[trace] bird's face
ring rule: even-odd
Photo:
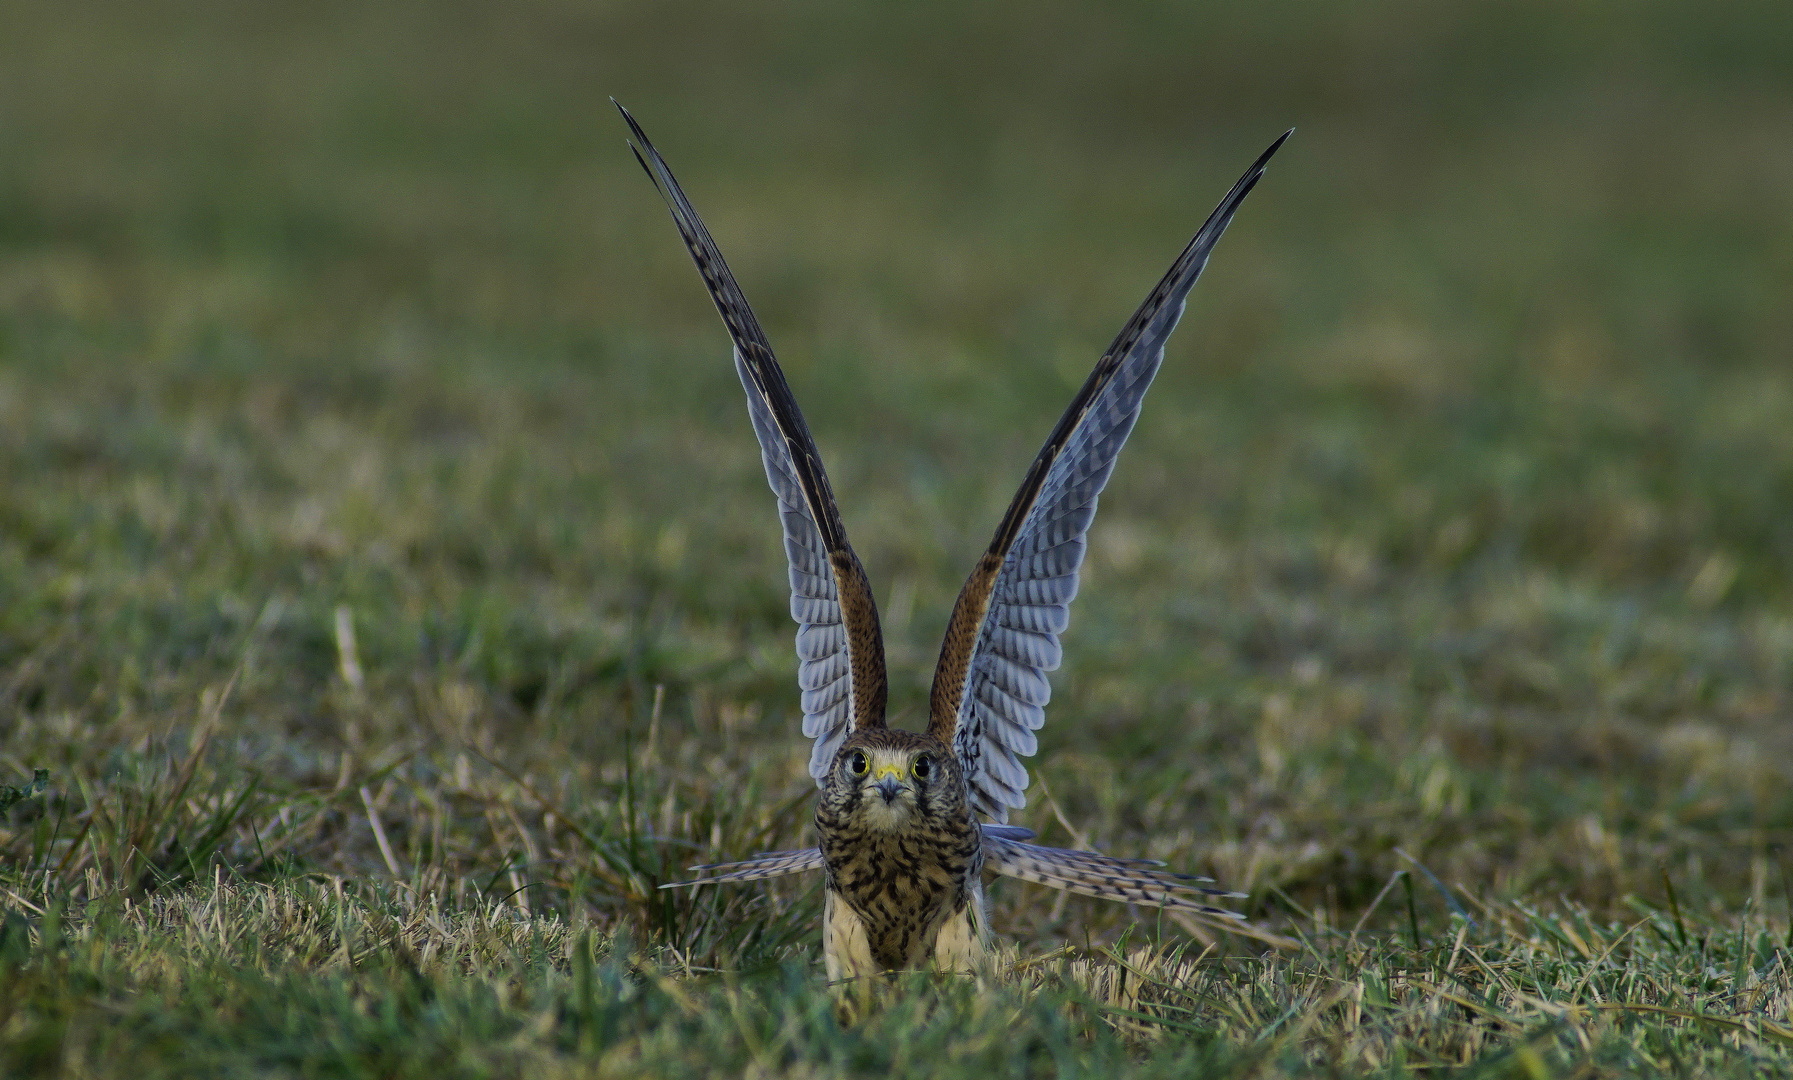
[[[908,747],[850,747],[837,759],[834,783],[850,794],[848,802],[857,804],[855,816],[868,828],[882,832],[898,831],[909,825],[932,804],[938,802],[939,786],[949,778],[938,751]]]

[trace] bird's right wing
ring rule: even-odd
[[[760,445],[766,475],[779,504],[789,568],[792,618],[799,624],[796,638],[805,735],[814,740],[809,770],[819,784],[843,739],[857,727],[884,727],[887,686],[884,653],[876,608],[867,577],[849,542],[815,444],[761,327],[711,236],[665,162],[633,117],[617,104],[639,145],[636,156],[663,196],[734,343],[734,364],[746,393],[751,423]]]

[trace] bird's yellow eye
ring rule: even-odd
[[[866,755],[861,751],[854,751],[848,762],[849,769],[854,777],[863,777],[869,771],[869,761]]]
[[[932,765],[930,759],[924,756],[916,759],[912,766],[912,774],[917,781],[927,781],[931,775]]]

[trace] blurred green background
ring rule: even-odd
[[[1361,908],[1408,852],[1481,895],[1564,895],[1602,910],[1673,875],[1690,897],[1778,904],[1793,802],[1793,9],[1781,2],[971,4],[15,2],[0,54],[0,773],[52,768],[78,815],[184,735],[240,668],[204,765],[218,793],[255,776],[263,811],[370,776],[399,853],[483,881],[504,830],[473,814],[461,847],[414,824],[471,746],[585,805],[621,790],[624,736],[656,739],[642,798],[667,805],[664,835],[695,840],[670,808],[745,790],[781,808],[758,838],[801,842],[807,789],[776,522],[719,324],[607,98],[627,103],[676,167],[766,324],[815,431],[886,615],[897,721],[918,725],[945,610],[1041,439],[1099,352],[1231,181],[1285,127],[1299,128],[1215,254],[1099,515],[1038,764],[1050,788],[1020,818],[1056,841],[1082,839],[1215,872],[1272,919],[1271,887],[1323,911]],[[1009,887],[997,925],[1043,943],[1125,921],[1122,911],[1074,900],[1072,914]],[[355,804],[293,849],[309,867],[385,873]],[[549,907],[621,903],[543,856]],[[350,610],[365,685],[346,684],[332,613]]]

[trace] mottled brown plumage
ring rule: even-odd
[[[869,581],[855,553],[845,546],[844,528],[840,536],[843,547],[829,551],[829,564],[837,583],[844,624],[847,632],[849,657],[865,657],[867,661],[851,664],[853,727],[857,729],[884,728],[888,691],[880,624]]]
[[[967,802],[965,783],[950,748],[931,735],[884,728],[857,731],[846,740],[822,786],[815,817],[829,893],[864,925],[866,957],[840,957],[833,977],[864,975],[865,960],[884,970],[921,966],[932,961],[935,939],[953,916],[983,922],[974,906],[981,902],[982,836]]]
[[[1029,831],[1004,824],[1010,809],[1024,806],[1028,775],[1019,760],[1034,753],[1059,649],[1096,505],[1192,287],[1212,249],[1285,133],[1234,186],[1112,343],[1049,436],[954,606],[937,663],[925,734],[886,727],[887,676],[878,616],[868,578],[851,547],[813,439],[760,326],[716,245],[661,156],[624,109],[642,165],[661,192],[733,341],[735,362],[785,530],[806,734],[815,740],[809,769],[821,790],[815,816],[819,848],[761,854],[744,862],[703,867],[705,881],[749,881],[820,868],[825,872],[824,955],[831,980],[929,965],[948,970],[973,970],[984,956],[983,870],[1084,894],[1223,917],[1237,917],[1205,903],[1201,880],[1160,872],[1155,863],[1031,845]]]
[[[956,735],[963,695],[976,642],[987,615],[992,589],[1003,566],[1003,552],[986,551],[957,596],[948,621],[930,693],[930,711],[929,732],[944,743]]]

